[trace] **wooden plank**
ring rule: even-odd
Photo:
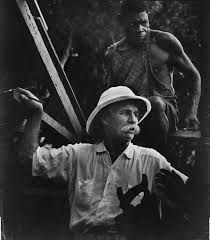
[[[48,28],[47,23],[46,23],[41,11],[38,4],[36,0],[33,1],[36,7],[38,15],[41,20],[46,31],[48,30]]]
[[[35,19],[39,30],[41,34],[43,40],[47,49],[54,64],[56,68],[61,81],[63,81],[62,82],[70,100],[72,100],[72,103],[74,103],[76,107],[75,110],[78,117],[84,128],[86,124],[86,119],[81,109],[73,90],[63,69],[57,55],[52,43],[45,28],[41,25],[43,25],[43,23],[40,18],[37,18]]]
[[[201,132],[199,130],[195,131],[185,130],[179,130],[169,135],[170,138],[174,138],[187,139],[200,139],[201,137]]]
[[[72,134],[63,126],[55,120],[45,112],[44,111],[42,118],[42,120],[52,127],[54,129],[63,136],[71,142],[73,143],[76,142],[76,137]]]
[[[58,94],[66,112],[75,131],[78,137],[80,137],[82,133],[82,127],[75,112],[71,102],[61,81],[56,68],[51,58],[39,31],[36,23],[31,12],[27,3],[25,0],[16,0],[19,8],[26,23],[33,38],[38,50],[41,57],[45,65]]]

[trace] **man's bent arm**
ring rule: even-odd
[[[19,144],[18,149],[18,153],[21,162],[24,162],[28,160],[33,158],[33,154],[38,146],[39,144],[39,133],[42,117],[43,109],[42,104],[32,100],[29,98],[36,98],[33,94],[26,90],[18,88],[17,90],[20,95],[20,99],[22,104],[28,109],[30,113],[28,118],[24,129],[24,133],[21,141]]]
[[[33,154],[38,146],[39,144],[39,133],[42,116],[42,112],[34,114],[28,119],[26,124],[25,127],[23,137],[20,143],[18,150],[19,157],[24,161],[24,160],[31,159],[33,158]]]
[[[196,68],[193,74],[191,80],[192,78],[192,85],[190,86],[188,86],[190,91],[189,94],[190,94],[189,109],[193,114],[197,115],[197,112],[200,99],[201,91],[201,78],[199,73]]]
[[[179,40],[172,35],[170,35],[172,60],[174,64],[178,69],[179,70],[184,73],[185,77],[187,75],[190,80],[188,84],[189,94],[189,100],[186,111],[185,110],[186,114],[185,118],[194,118],[195,122],[196,120],[198,121],[196,117],[197,116],[197,112],[200,99],[201,91],[201,79],[200,75],[198,71],[194,65],[184,51],[184,50]]]
[[[198,71],[192,63],[191,61],[185,53],[184,50],[181,54],[181,56],[176,56],[176,64],[178,65],[177,67],[186,75],[187,75],[190,80],[188,84],[189,94],[189,102],[187,108],[188,106],[188,111],[189,115],[191,113],[197,115],[197,111],[200,99],[201,91],[201,79],[200,75]]]

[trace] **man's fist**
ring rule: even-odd
[[[161,169],[159,173],[157,175],[156,173],[155,181],[156,189],[159,197],[166,203],[171,207],[174,207],[181,202],[182,202],[183,199],[185,194],[185,184],[180,176],[173,171],[169,171],[165,169]]]
[[[117,195],[119,199],[120,203],[120,207],[122,210],[126,210],[129,206],[132,201],[139,193],[144,192],[147,190],[148,184],[147,176],[144,174],[143,173],[141,183],[135,186],[130,189],[124,194],[122,193],[122,189],[120,186],[117,190]]]
[[[196,115],[191,113],[190,113],[186,115],[183,120],[182,120],[180,125],[182,129],[190,130],[195,131],[199,129],[200,125],[200,123]]]
[[[13,97],[18,101],[25,107],[30,111],[34,113],[35,112],[43,113],[43,106],[40,100],[33,94],[29,91],[22,88],[16,88],[13,92]]]
[[[148,189],[148,183],[147,176],[143,173],[141,183],[129,189],[124,195],[121,188],[117,188],[117,195],[119,199],[120,203],[120,208],[124,211],[120,215],[116,217],[116,223],[120,232],[125,235],[129,239],[139,239],[140,236],[143,239],[155,239],[154,237],[157,225],[158,220],[157,204],[156,200],[153,195],[151,195]],[[144,195],[139,204],[134,207],[131,203],[135,197],[142,192],[144,192]]]

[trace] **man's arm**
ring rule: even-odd
[[[24,166],[28,166],[32,164],[32,176],[43,176],[51,179],[55,179],[59,181],[68,181],[71,175],[75,170],[76,165],[74,156],[75,151],[72,144],[58,148],[54,148],[42,147],[37,149],[39,142],[39,134],[40,126],[42,118],[43,111],[43,107],[41,103],[37,101],[33,100],[34,99],[39,100],[32,93],[24,89],[18,88],[16,92],[18,96],[19,100],[28,111],[29,112],[27,122],[25,126],[24,131],[23,137],[18,147],[18,153],[20,160]],[[31,163],[33,158],[33,164]]]
[[[38,99],[37,97],[27,90],[20,88],[18,88],[14,91],[16,91],[16,95],[18,96],[19,100],[28,111],[29,113],[26,125],[25,126],[23,137],[18,147],[18,154],[20,158],[21,162],[26,162],[30,159],[31,161],[33,157],[33,154],[38,146],[39,144],[38,138],[40,127],[42,116],[43,111],[43,107],[41,103],[38,102],[31,99],[32,98],[39,100]]]
[[[102,85],[100,90],[100,94],[104,93],[102,92],[104,91],[110,87],[113,86],[113,81],[114,81],[113,77],[112,62],[112,57],[114,52],[116,48],[116,44],[113,44],[108,47],[105,53],[104,60],[104,76]]]
[[[166,205],[172,208],[176,209],[176,211],[180,211],[187,216],[193,208],[194,202],[193,204],[193,199],[195,199],[197,195],[194,195],[192,191],[194,187],[193,186],[193,181],[189,177],[185,183],[182,178],[174,171],[169,171],[165,169],[161,169],[161,171],[160,172],[156,174],[155,180],[157,191],[159,192],[159,196],[161,196],[161,198]]]
[[[201,90],[201,78],[199,72],[186,54],[180,42],[176,37],[171,34],[168,34],[170,50],[171,60],[173,65],[186,76],[188,77],[189,81],[188,85],[189,91],[189,100],[187,106],[185,110],[184,123],[185,127],[188,128],[196,130],[199,126],[199,122],[197,118],[197,112],[200,98]]]

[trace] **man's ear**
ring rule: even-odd
[[[104,109],[104,110],[100,112],[98,118],[99,116],[99,120],[102,126],[104,126],[108,125],[108,122],[109,114],[107,110],[108,109]]]
[[[107,119],[108,118],[103,117],[102,116],[100,120],[102,125],[102,126],[106,126],[110,124],[109,123]]]

